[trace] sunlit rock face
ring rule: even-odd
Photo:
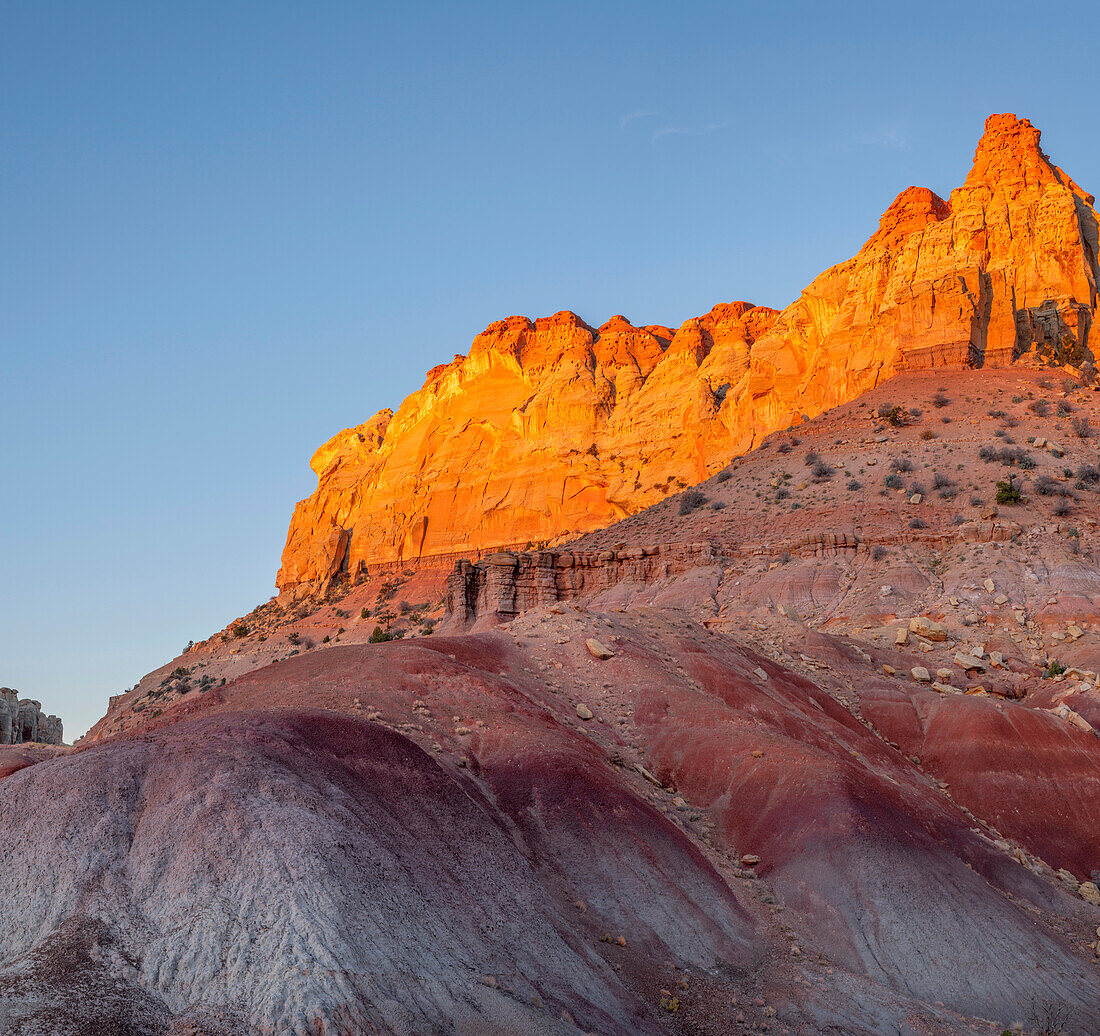
[[[682,485],[699,482],[769,433],[852,399],[899,371],[933,367],[1002,366],[1031,351],[1057,363],[1089,360],[1089,330],[1095,314],[1098,241],[1094,200],[1042,153],[1038,129],[1007,113],[989,117],[966,182],[945,201],[927,189],[910,187],[899,195],[859,254],[819,275],[782,313],[741,302],[723,304],[673,330],[662,326],[636,327],[619,315],[595,330],[568,310],[533,322],[517,315],[491,325],[475,339],[468,354],[431,370],[423,387],[401,404],[331,438],[311,459],[319,488],[295,508],[278,577],[279,589],[314,588],[378,562],[447,561],[502,546],[550,542],[606,525],[657,502]]]

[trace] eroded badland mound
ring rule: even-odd
[[[282,593],[117,696],[92,734],[61,759],[28,759],[0,785],[7,818],[0,863],[15,894],[0,898],[0,1033],[246,1034],[767,1034],[853,1036],[1100,1032],[1100,455],[1100,400],[1088,335],[1095,308],[1096,223],[1090,200],[1045,158],[1029,123],[993,116],[966,183],[946,201],[909,189],[857,257],[825,273],[784,313],[725,306],[675,332],[614,322],[594,333],[570,315],[498,324],[401,407],[318,451],[319,493],[298,507],[282,568]],[[545,550],[487,549],[580,529],[588,534]],[[456,564],[410,562],[475,547]]]
[[[341,574],[357,578],[373,564],[437,559],[441,563],[498,547],[549,541],[608,525],[706,477],[771,432],[850,400],[899,371],[948,366],[999,367],[1028,352],[1081,362],[1096,307],[1097,221],[1093,200],[1041,152],[1038,129],[1010,114],[990,117],[965,183],[945,201],[926,189],[908,188],[882,216],[879,227],[855,257],[824,272],[782,313],[738,302],[720,306],[678,328],[636,327],[617,316],[595,330],[569,311],[535,321],[516,316],[492,325],[474,340],[469,354],[437,367],[396,412],[382,411],[361,426],[337,434],[313,455],[319,486],[294,512],[278,578],[280,589],[318,588]]]

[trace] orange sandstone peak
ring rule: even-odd
[[[317,589],[338,576],[356,577],[373,564],[477,554],[498,547],[557,540],[600,527],[657,502],[684,485],[703,480],[764,435],[852,399],[899,371],[916,368],[1005,365],[1030,352],[1059,363],[1091,360],[1089,336],[1097,305],[1098,222],[1092,199],[1041,151],[1039,131],[1026,120],[1007,114],[989,116],[967,180],[945,201],[927,188],[909,187],[885,211],[875,232],[856,255],[819,275],[782,313],[741,302],[722,304],[672,330],[658,325],[638,327],[616,314],[596,330],[569,310],[533,321],[517,315],[495,323],[475,338],[468,353],[436,368],[396,412],[382,411],[365,424],[339,433],[313,454],[318,490],[295,509],[278,578],[280,590]]]

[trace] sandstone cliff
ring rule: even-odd
[[[900,370],[947,366],[1001,366],[1030,351],[1058,363],[1087,361],[1090,327],[1095,314],[1098,241],[1094,200],[1042,153],[1036,128],[1011,114],[990,116],[966,181],[945,201],[927,189],[910,187],[898,196],[858,255],[822,273],[783,313],[742,303],[719,306],[673,331],[662,326],[635,327],[619,315],[595,330],[569,311],[535,321],[516,316],[492,325],[475,339],[469,353],[430,371],[424,386],[402,404],[332,438],[311,459],[319,488],[295,509],[278,578],[279,589],[316,588],[345,573],[354,578],[370,563],[449,557],[560,539],[599,527],[649,506],[681,486],[702,480],[767,434],[854,398]]]
[[[6,687],[0,687],[0,745],[22,744],[34,742],[58,745],[62,743],[63,727],[61,718],[43,713],[39,702],[28,699],[20,700],[16,690]]]

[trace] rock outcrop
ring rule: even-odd
[[[469,354],[431,371],[423,388],[406,399],[396,414],[385,410],[360,427],[342,432],[316,451],[311,463],[320,480],[316,493],[296,507],[278,579],[279,588],[321,583],[344,571],[354,574],[375,561],[406,561],[541,542],[599,527],[664,498],[669,492],[712,475],[731,453],[722,405],[732,383],[746,376],[751,345],[773,322],[776,312],[740,302],[718,306],[674,332],[664,327],[635,327],[619,315],[595,330],[570,311],[534,321],[515,316],[492,325],[475,339]]]
[[[1038,129],[1011,114],[989,117],[966,182],[945,201],[927,189],[910,187],[898,196],[858,255],[822,273],[783,313],[741,302],[721,305],[673,330],[660,326],[637,327],[618,315],[595,330],[570,311],[534,321],[518,316],[493,324],[475,339],[469,353],[431,370],[423,387],[400,405],[334,437],[312,456],[319,488],[295,508],[277,581],[280,589],[317,588],[339,576],[357,577],[366,566],[554,542],[640,511],[683,485],[700,482],[769,433],[852,399],[899,371],[917,368],[1003,365],[1028,352],[1057,363],[1089,361],[1089,331],[1095,315],[1098,241],[1094,200],[1041,152]]]
[[[0,746],[35,742],[54,745],[62,744],[63,726],[61,719],[56,716],[43,714],[40,702],[29,699],[19,699],[17,690],[0,686]]]
[[[458,561],[447,581],[445,607],[450,625],[458,631],[479,623],[490,626],[507,621],[532,608],[589,597],[624,582],[645,585],[699,568],[720,563],[713,545],[708,543],[664,544],[595,551],[547,550],[532,552],[496,552],[475,563],[466,560]]]

